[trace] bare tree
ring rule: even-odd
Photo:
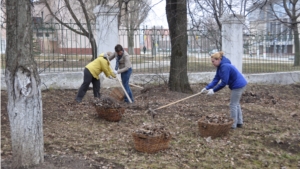
[[[41,83],[36,64],[32,54],[32,32],[31,1],[25,0],[6,0],[7,21],[7,30],[6,34],[7,38],[6,61],[5,78],[8,96],[8,102],[7,109],[10,123],[12,147],[12,154],[13,158],[12,163],[12,168],[16,168],[25,167],[41,163],[44,161],[44,152],[43,129]]]
[[[300,15],[300,2],[297,0],[292,0],[286,1],[288,0],[283,0],[277,1],[279,0],[273,0],[269,5],[273,14],[279,22],[290,28],[293,32],[294,36],[294,45],[295,49],[294,62],[294,66],[300,66],[300,51],[299,32],[298,27]],[[285,18],[289,18],[288,20]]]
[[[129,53],[133,53],[134,46],[133,41],[133,30],[139,27],[139,26],[145,19],[148,13],[149,9],[149,4],[148,0],[141,0],[143,1],[135,0],[118,0],[111,2],[107,0],[79,0],[77,1],[73,0],[53,1],[47,0],[43,0],[46,6],[50,13],[55,19],[57,21],[69,29],[77,34],[82,35],[88,38],[92,48],[93,59],[97,57],[97,47],[95,38],[94,33],[92,28],[96,21],[96,17],[93,12],[93,9],[98,5],[106,6],[109,3],[113,3],[112,7],[117,6],[120,8],[120,12],[118,16],[118,22],[129,30],[128,37]],[[79,29],[79,30],[75,29],[71,26],[66,23],[66,15],[69,15],[75,22]],[[67,8],[68,13],[65,12]],[[84,25],[81,23],[87,23]]]
[[[251,4],[249,0],[188,0],[188,8],[189,16],[191,21],[190,23],[193,30],[200,30],[204,33],[202,36],[206,38],[210,44],[209,46],[213,46],[221,51],[222,47],[222,25],[221,18],[226,15],[238,15],[247,16],[251,11],[246,10]]]
[[[49,0],[44,0],[41,2],[45,3],[46,6],[51,15],[53,16],[55,20],[61,24],[77,34],[87,37],[91,45],[92,51],[92,60],[96,58],[97,56],[97,46],[92,27],[95,22],[95,17],[92,11],[93,11],[93,7],[100,4],[105,4],[107,0],[101,0],[103,1],[97,0],[90,1],[82,0],[75,1],[73,0],[67,0],[59,1],[58,0],[57,5],[49,5],[56,2],[54,2]],[[80,30],[76,29],[68,24],[66,22],[65,13],[64,15],[65,10],[62,9],[67,9],[68,12],[67,15],[70,15],[75,22],[79,29]],[[80,19],[84,20],[84,22],[80,21]],[[80,15],[77,14],[80,13]],[[56,6],[57,8],[54,7]]]
[[[169,83],[169,89],[173,91],[183,92],[184,93],[188,93],[192,92],[190,85],[188,81],[187,70],[187,5],[186,0],[166,0],[166,9],[167,19],[169,27],[170,32],[171,44],[172,48],[171,53],[171,57]]]
[[[128,44],[128,50],[129,54],[134,54],[134,31],[139,28],[141,24],[146,18],[151,8],[150,7],[150,1],[148,0],[126,0],[128,1],[124,1],[124,10],[120,10],[123,11],[124,11],[124,22],[123,27],[124,25],[127,30]]]
[[[6,2],[5,4],[6,1],[5,0],[1,0],[0,4],[1,4],[0,8],[1,12],[0,21],[2,21],[2,23],[0,24],[4,24],[6,21]],[[0,25],[2,29],[4,25],[1,25]]]
[[[223,0],[190,0],[188,4],[189,15],[191,19],[191,24],[193,29],[200,30],[205,30],[204,36],[208,39],[210,43],[213,43],[209,46],[213,46],[218,49],[221,49],[222,43],[221,33],[222,29],[222,24],[220,20],[227,8],[226,7]]]

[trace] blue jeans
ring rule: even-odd
[[[237,124],[243,124],[243,116],[240,104],[240,101],[242,94],[246,88],[246,86],[241,88],[235,89],[234,88],[231,92],[230,104],[230,108],[231,118],[235,119],[234,120],[234,124],[233,122],[232,128],[236,128],[237,126]]]
[[[134,101],[133,97],[132,92],[129,85],[129,80],[132,72],[132,68],[130,68],[125,72],[121,73],[121,77],[122,83],[126,91],[132,102],[134,102]],[[125,96],[124,101],[126,102],[130,102],[129,101],[126,95]]]

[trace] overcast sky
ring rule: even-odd
[[[165,1],[167,0],[152,0],[151,8],[152,6],[152,8],[146,20],[141,26],[143,29],[143,26],[147,26],[147,28],[152,28],[153,26],[157,26],[161,27],[162,26],[164,28],[168,28],[168,24],[167,22],[165,10],[166,3]]]

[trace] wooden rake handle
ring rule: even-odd
[[[145,89],[143,87],[130,83],[128,84],[131,86],[136,87],[141,89]]]
[[[132,101],[125,89],[121,81],[118,77],[116,73],[116,77],[119,82],[121,86],[121,88],[122,88],[130,103],[132,103]],[[110,67],[113,71],[114,70],[111,65],[110,60],[109,62],[109,58],[107,58],[108,61],[110,65]]]
[[[195,94],[182,99],[168,104],[155,109],[153,110],[158,110],[169,106],[174,104],[188,99],[196,96],[201,94],[203,92],[200,92]]]
[[[145,89],[143,87],[130,83],[129,84],[130,85],[141,89]]]

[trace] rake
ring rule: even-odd
[[[116,77],[120,84],[122,89],[123,89],[124,92],[130,103],[132,103],[132,101],[125,89],[121,81],[117,75],[116,73]],[[110,62],[108,57],[107,60],[109,63],[112,70],[114,70],[112,67],[112,66]]]
[[[188,99],[194,97],[203,93],[204,92],[200,92],[198,93],[197,93],[193,95],[187,97],[176,101],[163,106],[159,107],[155,109],[152,109],[150,108],[144,112],[146,113],[150,113],[153,119],[154,117],[157,113],[156,114],[155,110],[158,110],[172,105],[177,103]]]

